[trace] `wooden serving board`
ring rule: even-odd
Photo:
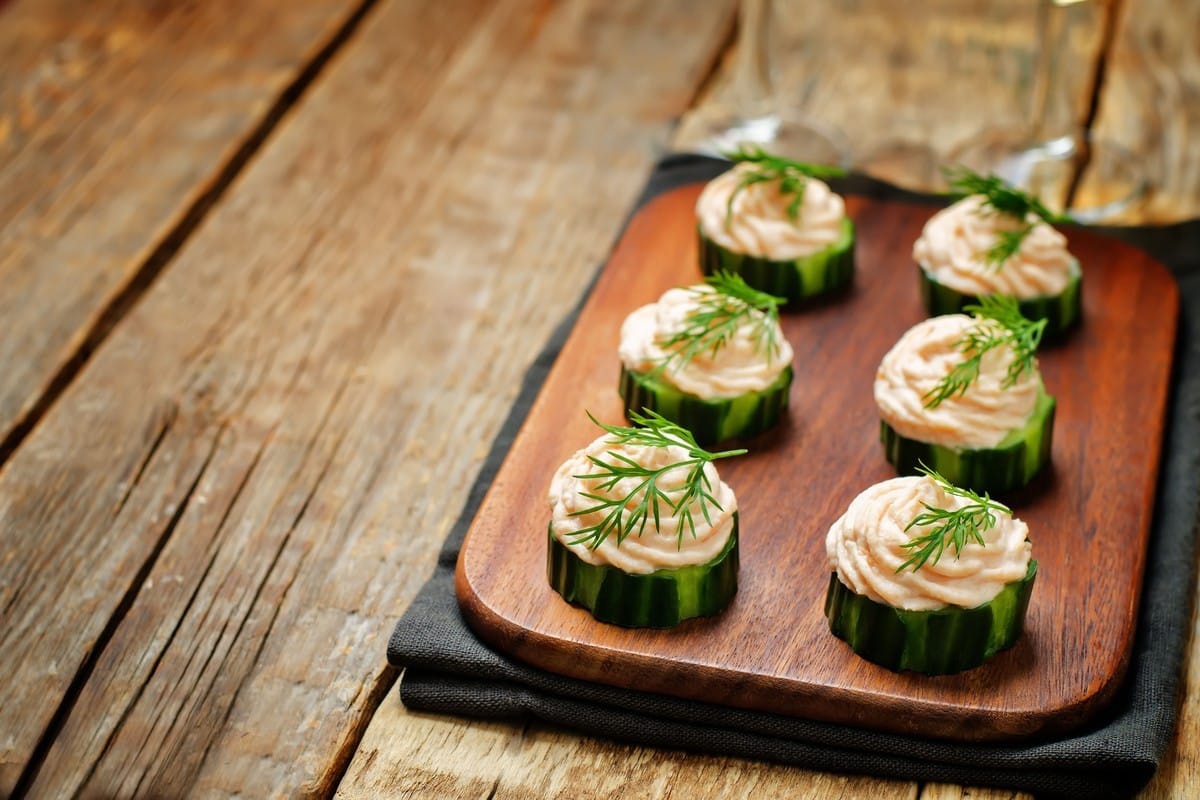
[[[592,292],[469,530],[457,567],[457,595],[469,625],[492,647],[543,669],[581,679],[710,702],[903,733],[963,740],[1007,740],[1059,732],[1083,724],[1109,701],[1123,678],[1130,654],[1154,501],[1178,312],[1178,289],[1169,271],[1139,251],[1083,230],[1068,230],[1071,249],[1084,264],[1084,326],[1039,357],[1047,388],[1058,400],[1051,467],[1034,486],[1008,499],[1028,525],[1040,568],[1022,641],[980,668],[942,678],[893,673],[859,658],[830,633],[822,609],[829,573],[823,540],[829,527],[865,487],[895,475],[883,456],[871,386],[878,361],[905,330],[925,317],[910,248],[935,208],[850,197],[846,203],[858,231],[856,288],[842,299],[783,315],[783,328],[795,351],[795,377],[787,423],[748,444],[752,453],[717,465],[739,500],[741,565],[738,596],[724,614],[663,631],[625,629],[597,622],[550,590],[546,577],[547,487],[561,461],[599,435],[583,411],[611,423],[622,423],[616,351],[619,327],[626,314],[674,286],[699,282],[693,208],[699,185],[660,195],[633,218]]]

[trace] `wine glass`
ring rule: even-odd
[[[782,109],[775,88],[773,53],[769,40],[773,26],[773,3],[769,0],[741,0],[738,15],[738,36],[726,84],[717,88],[710,99],[685,115],[675,140],[676,149],[722,156],[746,144],[760,146],[782,156],[813,163],[847,166],[850,161],[848,151],[839,132],[795,112]]]
[[[1075,6],[1095,5],[1095,0],[1039,0],[1037,19],[1037,41],[1029,119],[1025,126],[987,129],[949,154],[949,161],[983,173],[991,173],[1032,194],[1053,209],[1081,222],[1097,222],[1114,217],[1138,204],[1148,193],[1150,182],[1142,166],[1132,153],[1114,142],[1095,139],[1076,121],[1063,126],[1052,114],[1060,73],[1060,55],[1064,51]],[[1090,170],[1095,190],[1085,194],[1078,190],[1081,177]],[[1096,74],[1096,85],[1100,85],[1103,75]]]

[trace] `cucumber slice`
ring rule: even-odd
[[[654,411],[691,432],[699,445],[705,446],[735,438],[749,438],[775,425],[787,408],[793,371],[789,364],[765,390],[749,392],[732,398],[706,399],[683,391],[660,378],[632,371],[622,365],[618,391],[625,402],[625,413],[647,409]]]
[[[828,247],[808,256],[786,261],[778,261],[737,253],[727,249],[708,238],[698,226],[700,261],[701,271],[707,275],[722,271],[737,273],[752,287],[794,302],[832,293],[851,284],[854,273],[854,224],[847,216],[842,221],[839,239]]]
[[[1065,333],[1079,321],[1082,314],[1081,291],[1081,272],[1076,262],[1071,280],[1062,292],[1057,295],[1023,299],[1017,298],[1022,315],[1031,320],[1047,319],[1047,323],[1043,339],[1053,339]],[[920,275],[920,290],[925,307],[931,316],[964,312],[965,306],[979,303],[979,296],[960,292],[938,281],[922,268],[918,267]]]
[[[887,459],[901,475],[915,475],[920,462],[939,473],[952,484],[979,492],[1002,493],[1027,485],[1050,459],[1056,400],[1040,389],[1034,409],[1024,426],[1009,433],[995,448],[985,449],[955,448],[904,438],[886,422],[881,421],[881,438]]]
[[[670,628],[689,618],[714,615],[725,609],[736,593],[739,561],[737,537],[738,520],[736,511],[733,516],[733,527],[728,542],[715,558],[704,564],[661,570],[646,574],[629,574],[609,565],[593,565],[582,560],[550,533],[547,571],[550,584],[566,601],[585,608],[598,620],[626,627]]]
[[[847,643],[855,653],[870,661],[895,671],[909,670],[928,675],[948,674],[976,667],[997,653],[1011,647],[1022,635],[1025,616],[1037,571],[1037,562],[1031,559],[1025,577],[1005,585],[992,601],[970,609],[951,606],[931,611],[916,611],[892,608],[851,591],[832,573],[825,603],[825,612],[832,633]]]

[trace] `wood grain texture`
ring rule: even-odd
[[[0,723],[0,794],[10,794],[60,702],[65,712],[28,791],[31,796],[225,795],[318,796],[331,792],[374,708],[395,677],[383,658],[385,634],[432,568],[438,548],[530,359],[585,285],[662,146],[668,122],[683,110],[724,36],[729,4],[562,2],[404,1],[382,3],[195,235],[0,473],[0,518],[5,522],[0,575],[0,668],[6,676]]]
[[[359,0],[305,0],[245,3],[236,0],[90,3],[77,0],[19,0],[3,10],[0,22],[0,311],[6,329],[0,345],[0,443],[15,427],[29,424],[63,369],[106,323],[106,312],[138,278],[149,257],[201,198],[289,84],[338,31],[359,4]]]
[[[870,796],[876,800],[915,800],[918,791],[914,783],[820,773],[783,765],[623,745],[557,731],[536,723],[484,722],[413,713],[405,710],[394,692],[382,703],[338,792],[339,800],[382,797],[494,798],[501,800],[597,800],[604,798],[671,798],[677,800],[720,798],[786,798],[797,800],[840,800]]]
[[[829,633],[822,606],[829,577],[823,535],[860,490],[894,475],[878,444],[878,418],[870,388],[880,358],[924,313],[909,252],[932,208],[849,197],[846,206],[858,230],[856,290],[849,298],[783,317],[798,367],[787,423],[750,444],[752,456],[721,462],[721,476],[739,495],[741,569],[738,594],[730,608],[714,619],[690,621],[668,631],[625,629],[597,622],[556,595],[546,581],[545,486],[560,462],[598,435],[583,409],[612,424],[623,418],[615,388],[617,332],[626,314],[667,289],[697,281],[694,222],[695,185],[662,196],[636,214],[590,297],[468,533],[458,564],[457,589],[464,616],[480,636],[501,651],[548,670],[588,680],[718,703],[918,735],[973,740],[1026,738],[1076,727],[1100,710],[1118,686],[1128,660],[1155,491],[1179,294],[1171,274],[1140,252],[1081,230],[1066,231],[1070,249],[1085,264],[1083,328],[1063,345],[1044,351],[1039,358],[1048,391],[1058,399],[1052,469],[1033,490],[1007,498],[1029,527],[1040,569],[1023,640],[979,669],[937,678],[891,672],[860,659]],[[1144,403],[1126,401],[1135,388]]]
[[[1034,800],[1033,796],[1025,793],[997,789],[962,787],[943,784],[927,784],[921,792],[918,800]]]
[[[1170,222],[1200,216],[1200,111],[1200,4],[1192,0],[1124,0],[1121,5],[1104,83],[1101,88],[1094,130],[1097,137],[1126,146],[1147,172],[1155,188],[1147,202],[1122,218],[1122,222]],[[1081,185],[1081,192],[1103,192],[1103,176],[1090,169]]]

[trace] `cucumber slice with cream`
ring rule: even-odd
[[[1017,297],[1018,306],[1023,316],[1031,320],[1047,319],[1044,338],[1051,339],[1061,336],[1078,323],[1082,315],[1081,290],[1081,272],[1076,262],[1070,281],[1061,293],[1055,295],[1022,299]],[[920,277],[920,292],[927,311],[931,316],[958,313],[963,313],[966,306],[979,303],[979,296],[960,292],[938,281],[923,269],[919,268]]]
[[[786,411],[793,371],[790,365],[783,370],[775,381],[764,390],[748,392],[735,397],[706,399],[680,390],[659,377],[632,371],[622,365],[619,387],[619,392],[625,403],[626,414],[648,409],[689,430],[702,447],[728,440],[752,437],[774,426]]]
[[[736,593],[739,560],[737,539],[738,521],[734,512],[732,530],[727,542],[718,555],[707,563],[659,570],[644,574],[629,574],[609,565],[594,565],[584,561],[550,533],[547,570],[550,584],[566,601],[586,609],[598,620],[626,627],[669,628],[693,617],[712,616],[726,608]]]
[[[985,449],[956,448],[909,439],[900,435],[886,422],[881,422],[881,438],[887,459],[901,475],[917,474],[920,463],[941,474],[950,483],[979,492],[999,494],[1025,486],[1038,474],[1050,458],[1056,400],[1043,391],[1039,392],[1033,412],[1024,426],[1013,431],[994,447]]]
[[[970,609],[951,606],[927,611],[897,609],[852,592],[832,573],[825,601],[825,612],[832,633],[844,641],[861,657],[894,671],[909,670],[928,675],[948,674],[976,667],[997,653],[1011,647],[1022,635],[1025,616],[1037,571],[1037,561],[1030,560],[1025,578],[1005,585],[992,600]]]
[[[854,224],[847,216],[842,219],[839,239],[831,245],[810,255],[787,261],[776,261],[731,251],[705,236],[703,229],[698,229],[701,271],[706,275],[724,271],[740,275],[750,287],[796,302],[832,293],[851,285],[854,273]]]

